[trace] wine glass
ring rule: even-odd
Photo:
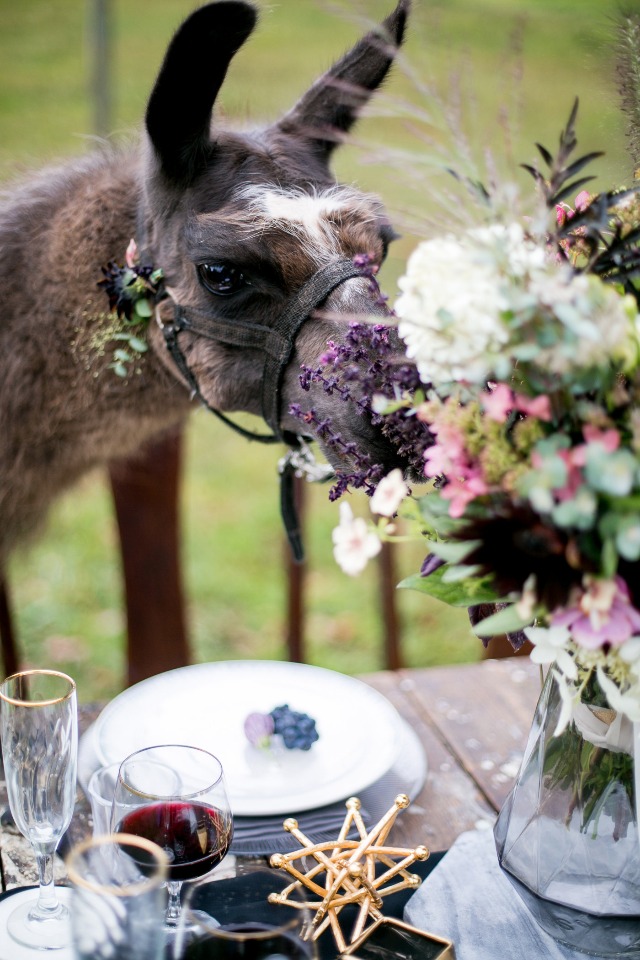
[[[8,932],[15,941],[27,946],[40,949],[59,949],[71,944],[70,913],[62,899],[67,897],[54,887],[53,858],[60,839],[70,823],[75,804],[77,765],[77,703],[75,682],[65,674],[51,670],[26,670],[8,677],[0,686],[0,722],[3,760],[10,808],[17,826],[33,848],[38,866],[39,890],[37,894],[32,891],[16,895],[21,901],[8,919]]]
[[[168,902],[165,918],[168,936],[175,931],[181,912],[180,892],[183,881],[202,877],[214,869],[227,854],[233,835],[233,822],[226,790],[223,769],[217,757],[202,748],[184,745],[159,745],[137,751],[124,760],[120,767],[112,808],[111,827],[113,832],[128,833],[148,839],[164,849],[169,857]]]

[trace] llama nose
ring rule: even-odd
[[[378,318],[389,317],[391,313],[374,277],[361,276],[347,279],[329,295],[320,308],[321,312],[332,315],[340,314],[351,319],[355,316],[369,316]]]

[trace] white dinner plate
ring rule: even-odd
[[[205,748],[217,755],[223,764],[232,811],[237,815],[285,815],[332,803],[358,793],[387,772],[396,760],[402,739],[402,720],[386,698],[363,682],[340,673],[310,665],[276,661],[226,661],[188,666],[154,676],[125,690],[106,706],[93,726],[95,752],[101,765],[119,762],[135,750],[161,743],[185,743]],[[286,702],[294,710],[307,713],[316,720],[319,739],[309,751],[283,750],[272,756],[249,745],[243,731],[244,718],[252,711],[266,712]]]

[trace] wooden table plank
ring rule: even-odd
[[[500,809],[510,790],[518,771],[540,690],[539,668],[526,658],[507,658],[503,660],[487,660],[480,663],[407,671],[405,679],[407,694],[413,697],[462,767],[474,780],[496,811]]]
[[[407,811],[400,815],[394,828],[393,839],[402,845],[414,846],[424,842],[432,851],[448,849],[460,833],[477,826],[488,827],[493,823],[495,812],[478,789],[471,776],[461,769],[458,761],[428,723],[411,695],[411,671],[378,673],[360,677],[387,697],[417,734],[425,750],[428,766],[426,783]]]

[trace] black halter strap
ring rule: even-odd
[[[239,319],[230,321],[205,313],[194,306],[187,309],[179,304],[174,304],[174,320],[167,324],[158,319],[169,351],[180,372],[203,405],[244,437],[268,443],[283,442],[296,446],[295,435],[280,430],[282,385],[285,371],[291,359],[299,330],[310,315],[342,282],[354,277],[362,276],[362,270],[350,260],[340,259],[320,269],[298,290],[289,299],[283,311],[278,317],[273,327]],[[179,345],[178,336],[183,330],[226,345],[263,351],[265,358],[262,377],[261,403],[262,415],[273,434],[261,434],[246,430],[235,423],[206,401]]]
[[[291,360],[297,335],[302,325],[339,285],[348,279],[363,276],[363,271],[352,260],[340,259],[320,269],[297,291],[291,296],[273,327],[242,320],[230,321],[207,314],[197,308],[186,308],[174,302],[174,319],[168,323],[163,323],[158,310],[156,316],[168,350],[176,365],[192,392],[206,408],[228,426],[245,438],[264,443],[285,442],[293,451],[300,447],[300,437],[289,431],[282,431],[280,427],[283,379],[286,369]],[[212,406],[206,400],[179,344],[179,334],[186,331],[226,345],[263,351],[265,357],[262,378],[261,401],[262,415],[272,432],[268,434],[254,432],[246,429]],[[297,471],[292,459],[286,457],[280,466],[281,484],[281,512],[294,558],[299,563],[304,558],[298,521],[293,500],[293,477]]]

